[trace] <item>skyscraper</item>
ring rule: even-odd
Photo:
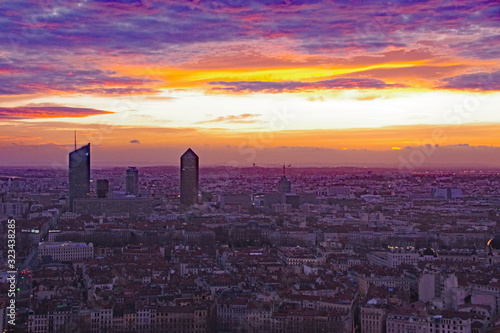
[[[70,210],[73,211],[73,200],[76,198],[85,198],[90,192],[90,143],[69,153],[69,194]]]
[[[106,179],[98,179],[96,185],[97,198],[106,198],[108,197],[109,187],[109,181]]]
[[[139,186],[138,179],[139,181],[138,175],[138,171],[136,167],[129,167],[126,172],[126,193],[138,196],[139,192]]]
[[[180,198],[181,204],[190,206],[198,203],[198,190],[199,168],[199,159],[197,155],[189,148],[180,158],[181,170],[181,191]]]
[[[286,176],[285,165],[283,165],[283,174],[278,183],[277,187],[279,192],[284,193],[290,193],[291,191],[291,181],[288,180]]]

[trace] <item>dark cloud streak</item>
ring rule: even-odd
[[[6,119],[10,120],[15,119],[34,119],[51,118],[74,117],[86,117],[94,115],[109,114],[114,112],[112,112],[87,108],[78,108],[58,106],[24,106],[22,107],[0,107],[0,119]]]
[[[500,70],[495,72],[481,72],[469,74],[465,74],[452,77],[445,78],[441,80],[444,83],[439,87],[446,89],[469,90],[494,91],[500,90]]]
[[[401,84],[388,84],[383,81],[375,79],[347,78],[338,78],[336,79],[326,80],[314,82],[285,81],[279,82],[257,81],[235,81],[231,82],[225,81],[217,81],[209,82],[209,84],[224,87],[215,87],[214,90],[223,90],[235,92],[261,92],[272,93],[293,92],[301,90],[319,90],[356,89],[374,89],[397,88],[407,87]]]
[[[157,90],[143,86],[154,81],[147,78],[133,78],[125,76],[120,76],[115,72],[96,69],[87,69],[83,70],[70,67],[66,68],[34,67],[23,69],[18,66],[7,64],[0,64],[3,68],[9,68],[17,74],[10,74],[0,75],[0,95],[10,95],[33,94],[46,91],[92,94],[106,95],[125,94],[149,94],[156,93]],[[37,74],[32,75],[33,71]]]

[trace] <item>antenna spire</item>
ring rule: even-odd
[[[287,176],[286,175],[286,170],[285,163],[283,163],[283,177]]]
[[[76,128],[74,131],[74,149],[76,150],[77,149],[76,140]]]

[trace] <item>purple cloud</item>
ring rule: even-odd
[[[9,95],[32,94],[49,91],[92,94],[112,95],[119,94],[150,94],[155,93],[158,91],[144,86],[144,85],[155,81],[147,78],[133,78],[125,76],[119,76],[116,72],[93,69],[82,70],[69,67],[67,68],[52,68],[43,66],[23,68],[19,66],[5,64],[1,64],[9,74],[0,75],[0,95]]]
[[[405,85],[399,84],[388,84],[383,81],[376,79],[354,78],[339,78],[335,79],[313,82],[287,81],[278,82],[256,81],[213,81],[208,83],[212,85],[223,86],[212,88],[216,90],[223,90],[235,92],[260,92],[271,93],[292,92],[302,90],[326,90],[349,89],[374,89],[397,88],[406,87]]]
[[[442,1],[382,0],[360,1],[345,0],[335,1],[277,0],[157,1],[148,0],[52,1],[19,0],[3,2],[0,8],[0,43],[3,47],[0,62],[0,95],[32,94],[51,91],[91,94],[148,94],[157,92],[148,85],[152,81],[145,78],[132,78],[96,68],[125,63],[172,65],[180,64],[212,53],[215,44],[222,49],[228,44],[253,42],[261,46],[265,55],[268,45],[272,52],[278,49],[297,54],[319,54],[329,57],[345,56],[347,60],[358,54],[376,55],[380,52],[418,47],[435,53],[487,59],[499,59],[497,26],[500,10],[497,0],[459,1]],[[444,37],[442,46],[424,47],[418,43],[433,37],[433,33]],[[293,90],[293,83],[284,86],[277,83],[266,89],[273,91]]]
[[[444,1],[357,1],[354,15],[351,1],[255,1],[227,0],[186,2],[173,0],[160,2],[132,0],[126,1],[104,1],[82,2],[80,7],[77,2],[42,2],[24,0],[4,3],[1,10],[4,18],[0,23],[0,28],[7,33],[0,35],[0,43],[29,53],[38,50],[54,50],[78,53],[115,55],[136,53],[153,55],[174,45],[186,45],[198,43],[287,37],[297,42],[289,47],[316,52],[342,51],[352,49],[375,51],[389,47],[402,47],[413,42],[411,32],[430,32],[467,34],[483,27],[496,27],[499,10],[498,2],[482,0],[467,3]]]
[[[450,45],[451,48],[457,50],[458,54],[467,57],[481,59],[500,59],[500,35],[493,35],[495,36],[480,37],[473,41],[454,43]]]
[[[441,80],[444,83],[439,87],[446,89],[473,90],[480,90],[487,91],[500,90],[500,70],[495,72],[488,73],[486,72],[482,72],[470,74],[465,74],[452,77],[445,78]]]
[[[35,119],[50,118],[73,117],[85,117],[95,115],[114,113],[113,112],[106,111],[87,108],[78,108],[59,106],[29,106],[15,107],[0,107],[0,119]]]

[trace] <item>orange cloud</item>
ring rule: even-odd
[[[229,123],[238,124],[245,123],[243,124],[254,123],[258,123],[259,121],[255,119],[251,119],[261,116],[260,114],[250,114],[246,113],[248,114],[234,115],[225,116],[217,117],[217,118],[205,121],[200,121],[195,124],[217,123]]]
[[[87,108],[79,108],[59,106],[31,106],[16,107],[0,107],[0,120],[23,119],[33,119],[54,118],[73,117],[71,118],[80,117],[86,117],[94,115],[107,114],[113,113],[113,112],[106,111]]]
[[[380,68],[405,68],[424,64],[427,60],[416,60],[412,61],[379,64],[375,64],[364,66],[318,66],[314,67],[302,66],[283,68],[247,68],[243,67],[230,69],[217,69],[211,70],[179,68],[157,68],[153,69],[144,67],[132,66],[121,66],[113,67],[113,70],[123,74],[138,77],[142,76],[152,80],[160,80],[164,82],[155,88],[178,88],[197,87],[202,88],[205,84],[215,81],[260,81],[264,82],[297,81],[302,81],[311,83],[325,79],[329,79],[362,71]]]

